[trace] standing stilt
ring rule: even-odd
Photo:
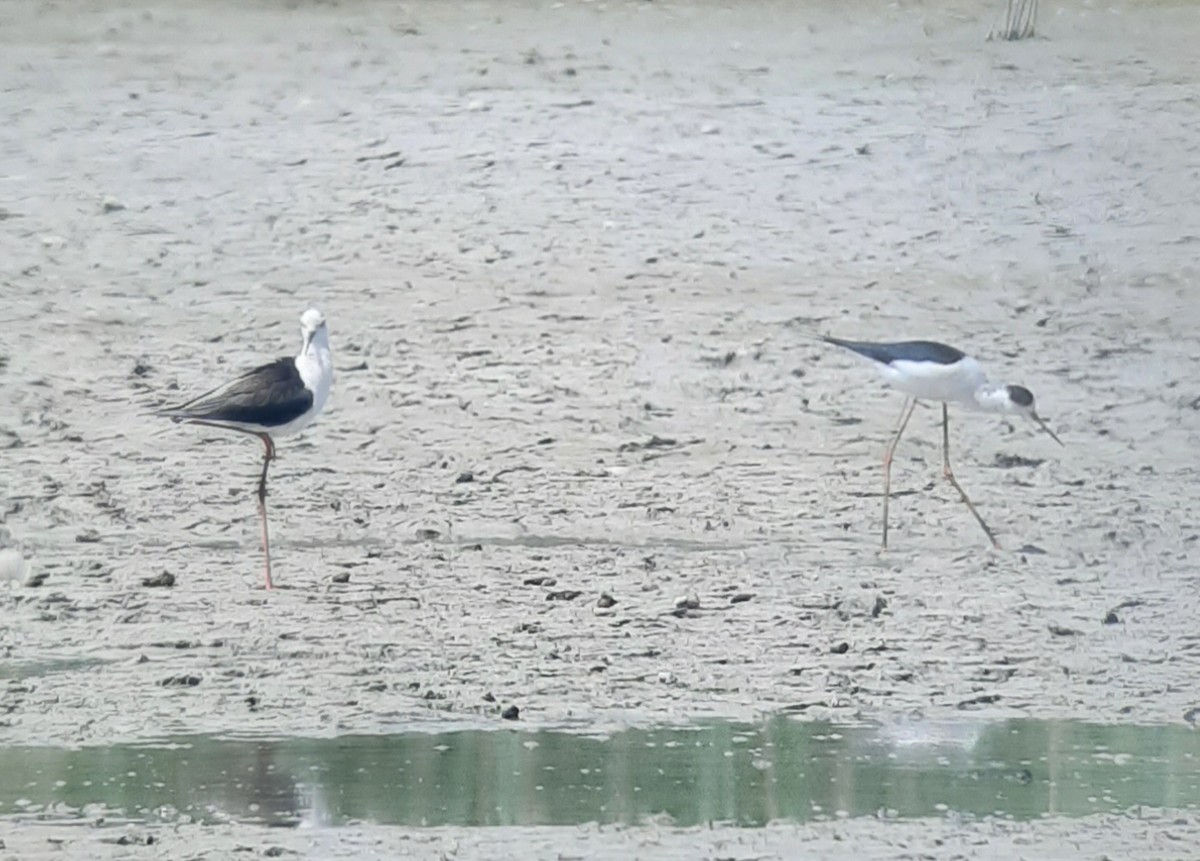
[[[301,316],[302,347],[298,355],[264,364],[186,403],[160,410],[158,415],[180,422],[250,434],[258,437],[264,445],[264,459],[257,489],[265,567],[265,589],[273,589],[266,496],[269,467],[275,456],[273,437],[293,434],[303,429],[322,411],[329,397],[333,378],[333,369],[327,324],[320,310],[310,309]]]
[[[999,550],[1000,546],[992,531],[979,514],[963,489],[954,476],[950,466],[949,453],[948,410],[947,405],[943,402],[943,475],[953,486],[958,492],[960,496],[995,548]]]
[[[884,472],[882,547],[887,549],[890,491],[890,471],[895,449],[906,426],[916,406],[917,402],[915,398],[907,398],[895,433],[890,443],[885,450],[883,462]]]

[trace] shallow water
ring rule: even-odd
[[[715,723],[692,727],[631,729],[601,738],[568,731],[473,730],[309,739],[178,737],[157,743],[84,748],[10,747],[0,751],[0,815],[62,819],[237,821],[287,826],[305,824],[336,826],[361,821],[385,824],[485,826],[670,821],[683,826],[718,821],[754,826],[781,819],[800,821],[838,817],[1002,816],[1017,819],[1124,811],[1140,807],[1193,808],[1200,804],[1200,734],[1178,726],[1113,727],[1074,722],[912,723],[881,728],[798,722],[781,716],[759,724]]]
[[[45,676],[49,674],[81,670],[103,665],[104,659],[80,657],[76,658],[58,658],[32,659],[0,663],[0,680],[19,680]]]

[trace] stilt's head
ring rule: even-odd
[[[328,341],[328,335],[325,317],[318,309],[310,308],[301,316],[301,330],[303,341],[302,356],[314,341],[319,344],[323,342],[327,345]]]
[[[1025,416],[1033,421],[1061,446],[1063,443],[1036,412],[1034,395],[1029,389],[1016,385],[1007,385],[1002,390],[1005,395],[1006,405],[1005,411]]]

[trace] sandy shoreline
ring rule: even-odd
[[[578,828],[394,829],[365,826],[323,831],[254,829],[243,826],[183,826],[153,830],[142,828],[99,831],[81,840],[82,827],[56,826],[4,834],[9,857],[32,858],[152,859],[250,857],[470,859],[529,858],[556,861],[564,857],[660,859],[842,857],[850,850],[865,859],[935,857],[1007,860],[1017,856],[1053,859],[1115,857],[1134,859],[1195,858],[1192,839],[1196,827],[1149,810],[1141,818],[1109,816],[1032,823],[919,821],[874,823],[857,820],[798,826],[782,824],[760,829],[703,828],[677,829],[663,823],[636,828],[583,826]]]
[[[509,703],[531,724],[604,727],[771,714],[886,722],[900,716],[1023,716],[1137,723],[1178,722],[1197,705],[1197,505],[1196,200],[1180,191],[1197,178],[1195,5],[1044,9],[1045,38],[1015,45],[983,42],[990,20],[958,5],[798,11],[789,4],[568,4],[551,8],[499,3],[226,8],[216,24],[201,5],[93,5],[65,17],[48,4],[6,4],[0,12],[0,56],[11,119],[0,133],[0,278],[9,324],[0,336],[2,525],[47,581],[37,589],[1,586],[2,743],[103,744],[203,731],[327,735],[452,721],[490,726]],[[993,555],[939,476],[934,412],[919,412],[896,466],[895,551],[878,556],[878,456],[901,401],[851,358],[818,348],[782,323],[798,316],[839,335],[954,337],[1003,378],[1029,386],[1068,448],[1006,421],[962,415],[954,426],[958,475],[1011,551]],[[251,443],[146,421],[145,409],[295,347],[295,318],[312,302],[328,314],[338,375],[331,408],[302,438],[281,445],[270,497],[279,591],[260,591]],[[770,857],[775,836],[727,834]],[[165,569],[178,579],[171,590],[140,585]],[[691,595],[701,606],[678,617],[675,601]],[[617,598],[611,613],[594,612],[601,592]],[[1145,847],[1131,826],[1122,847]]]

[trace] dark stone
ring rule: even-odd
[[[171,676],[159,682],[160,686],[167,687],[179,686],[186,687],[191,687],[198,686],[202,681],[199,676],[187,674]]]
[[[548,592],[546,596],[546,600],[551,601],[551,600],[572,601],[582,594],[582,590],[567,589]]]
[[[170,587],[174,586],[176,581],[174,575],[169,572],[165,571],[157,575],[142,579],[141,584],[146,587]]]
[[[1056,625],[1050,625],[1048,628],[1051,634],[1055,636],[1077,636],[1081,634],[1080,631],[1062,626]]]

